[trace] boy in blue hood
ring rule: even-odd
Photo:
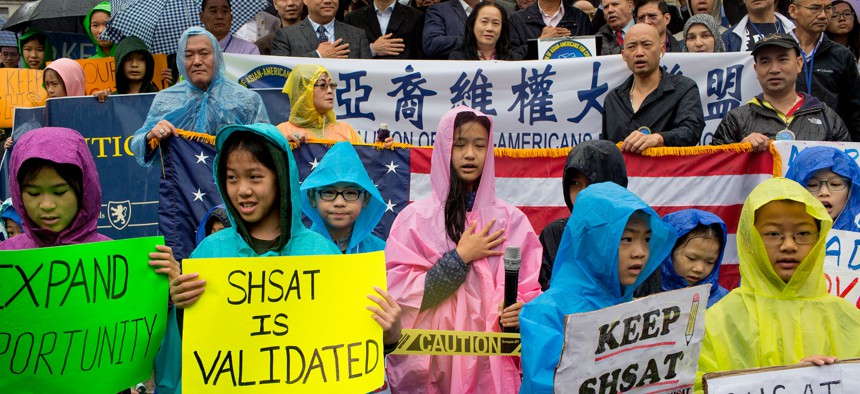
[[[721,263],[723,259],[727,236],[727,230],[726,225],[720,217],[712,213],[696,209],[685,209],[664,216],[663,221],[675,229],[679,237],[672,251],[664,260],[661,265],[662,276],[661,287],[664,292],[698,285],[711,284],[707,307],[710,307],[729,293],[727,289],[719,285],[718,281]]]
[[[23,234],[23,228],[22,219],[12,205],[11,199],[7,199],[7,201],[3,202],[0,206],[0,231],[4,236],[3,240],[11,238],[17,235]]]
[[[860,168],[852,158],[842,150],[831,147],[821,146],[815,146],[803,150],[796,156],[787,173],[786,177],[799,183],[824,205],[833,222],[832,229],[849,231],[860,232],[860,192],[854,194],[860,184]]]
[[[669,253],[676,239],[675,231],[664,223],[653,209],[627,189],[611,182],[589,185],[578,194],[571,217],[564,231],[552,273],[550,289],[525,305],[520,316],[523,380],[520,393],[553,393],[554,372],[560,358],[564,341],[564,320],[566,315],[594,311],[633,300],[635,289],[658,268],[661,261]]]
[[[360,253],[384,250],[386,243],[371,233],[384,214],[387,206],[365,169],[356,151],[349,142],[340,142],[333,145],[314,170],[301,184],[302,212],[312,220],[311,229],[329,239],[344,253]]]

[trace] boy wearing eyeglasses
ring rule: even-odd
[[[785,178],[774,178],[763,182],[752,191],[743,205],[737,231],[737,243],[741,284],[706,312],[705,334],[698,363],[696,390],[701,393],[701,378],[704,373],[803,363],[818,365],[831,364],[839,358],[852,358],[860,356],[860,310],[847,301],[828,293],[823,269],[827,234],[832,225],[832,219],[822,204],[796,182]]]
[[[372,233],[384,214],[387,206],[366,171],[354,148],[347,142],[340,142],[333,145],[317,166],[302,183],[300,188],[304,214],[312,221],[311,229],[332,240],[343,253],[362,253],[383,250],[386,243]]]
[[[833,229],[860,232],[860,192],[855,193],[851,190],[860,190],[853,185],[860,184],[860,168],[852,158],[842,150],[831,147],[817,146],[802,150],[794,159],[787,173],[786,177],[799,183],[824,205],[834,222]]]

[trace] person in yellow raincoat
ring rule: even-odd
[[[737,244],[740,263],[741,285],[706,312],[705,335],[698,364],[696,392],[701,393],[701,378],[704,373],[811,362],[818,365],[833,363],[838,358],[860,357],[860,310],[846,301],[828,293],[823,269],[827,234],[833,223],[824,206],[799,184],[786,178],[774,178],[764,182],[754,189],[744,203],[737,231]]]
[[[281,123],[277,127],[290,143],[299,143],[311,138],[359,143],[364,141],[349,123],[337,121],[333,110],[334,104],[334,97],[337,85],[327,70],[322,65],[300,64],[295,66],[289,75],[282,92],[289,95],[290,101],[290,116],[288,122]]]

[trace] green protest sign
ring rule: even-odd
[[[0,393],[82,392],[114,393],[150,378],[154,359],[165,331],[168,300],[168,279],[149,266],[149,253],[155,251],[155,245],[163,244],[163,236],[16,251],[0,251]]]

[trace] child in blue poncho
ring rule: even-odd
[[[312,222],[311,229],[334,242],[342,253],[360,253],[384,250],[386,243],[372,233],[384,214],[387,206],[373,182],[367,173],[356,151],[349,142],[340,142],[333,145],[309,176],[301,184],[302,211]]]
[[[4,235],[3,240],[8,239],[18,235],[23,234],[23,227],[22,220],[12,205],[11,198],[1,204],[0,205],[0,229]]]
[[[520,317],[523,380],[520,393],[552,393],[555,369],[560,359],[564,342],[565,315],[592,311],[631,301],[635,290],[658,266],[671,249],[676,239],[675,231],[661,220],[654,210],[631,192],[616,184],[607,182],[588,186],[578,194],[571,216],[564,231],[554,266],[549,290],[525,305]]]
[[[707,306],[710,307],[727,294],[728,290],[718,284],[719,274],[727,237],[727,228],[723,220],[713,213],[695,209],[687,209],[668,214],[662,220],[675,229],[679,237],[671,253],[663,261],[661,267],[661,287],[663,291],[675,290],[691,286],[707,284],[711,285],[710,293]]]
[[[850,156],[841,150],[835,148],[823,146],[815,146],[803,150],[796,156],[787,173],[786,177],[799,183],[823,204],[834,223],[832,228],[836,230],[855,231],[860,231],[860,192],[855,193],[860,183],[860,168]]]

